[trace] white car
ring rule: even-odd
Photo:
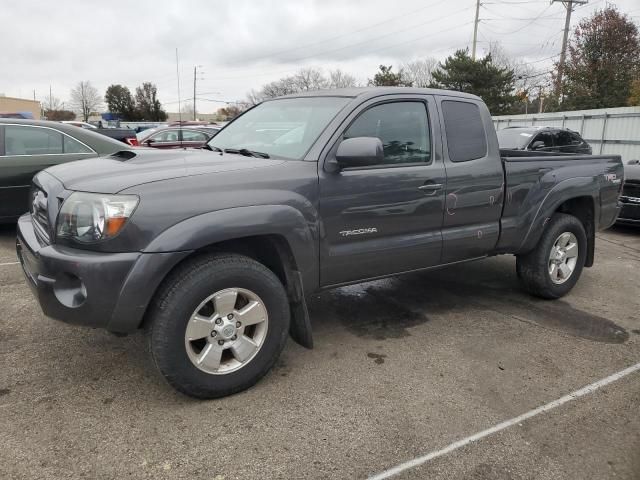
[[[86,129],[97,129],[97,127],[93,125],[86,122],[78,121],[62,121],[61,123],[69,124],[78,127]]]

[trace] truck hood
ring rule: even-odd
[[[46,171],[61,181],[66,189],[100,193],[116,193],[128,188],[141,184],[189,176],[210,174],[274,166],[285,162],[281,160],[248,157],[234,154],[220,153],[204,150],[154,150],[137,149],[108,156],[60,164],[49,168]]]

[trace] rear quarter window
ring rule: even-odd
[[[482,118],[477,104],[461,101],[444,100],[441,103],[444,120],[448,151],[450,160],[454,162],[463,162],[481,158],[486,156],[487,152],[487,142]]]

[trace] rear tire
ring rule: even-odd
[[[272,271],[252,259],[239,255],[203,255],[187,262],[172,273],[164,282],[151,305],[148,332],[149,349],[154,362],[169,384],[186,395],[204,399],[222,397],[250,388],[272,368],[284,347],[288,335],[290,316],[288,299],[283,285]]]
[[[571,215],[556,212],[551,218],[543,234],[535,248],[526,254],[517,256],[516,267],[518,277],[522,284],[523,288],[531,294],[546,299],[556,299],[562,297],[570,291],[579,279],[585,262],[587,250],[587,239],[583,225],[577,218]]]

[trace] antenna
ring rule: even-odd
[[[179,119],[180,125],[182,121],[181,116],[181,108],[180,87],[180,83],[179,66],[178,49],[176,46],[176,63],[177,85],[178,103],[179,109],[178,107],[179,113]]]
[[[176,46],[176,63],[177,83],[178,103],[179,125],[179,129],[180,145],[182,148],[182,124],[181,109],[180,86],[179,62],[178,53],[178,49]]]

